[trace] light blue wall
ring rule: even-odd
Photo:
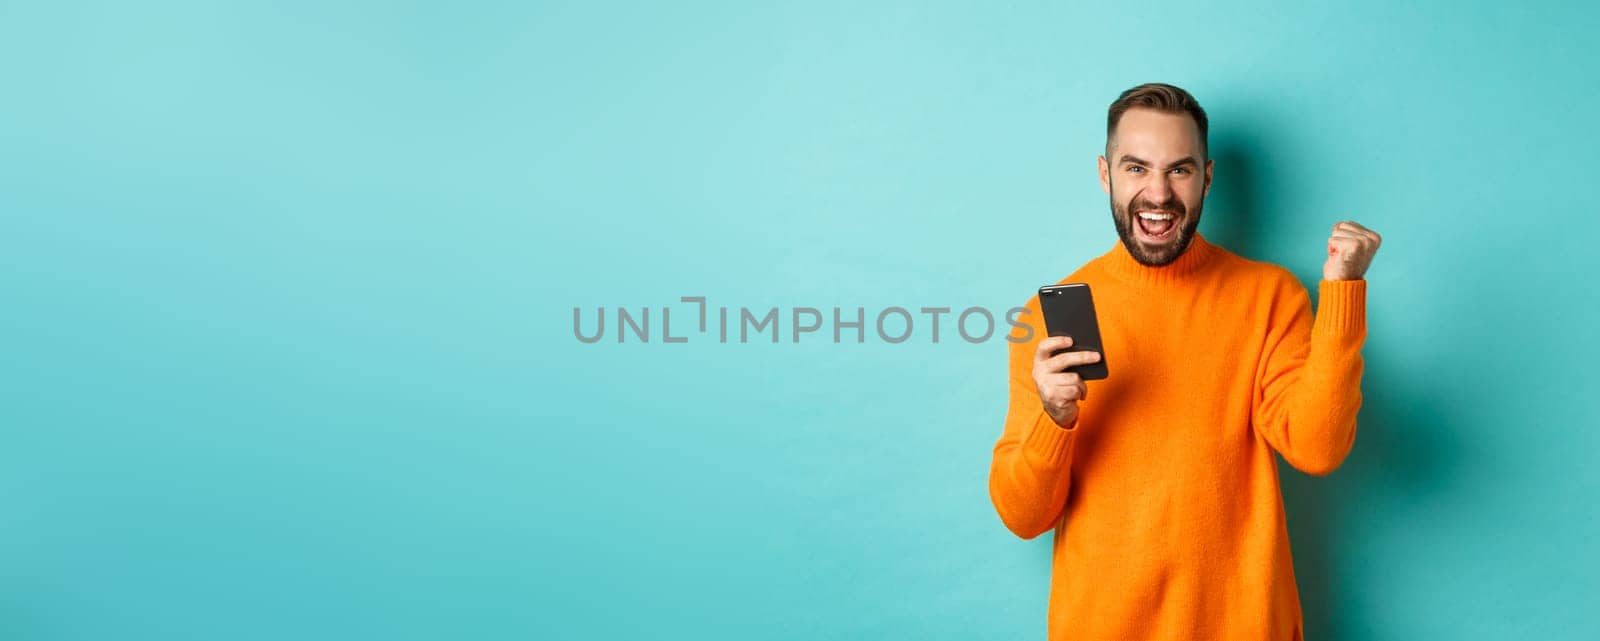
[[[1093,169],[1107,103],[1126,86],[1158,79],[1190,88],[1212,114],[1216,185],[1201,231],[1238,253],[1283,264],[1313,284],[1330,224],[1353,217],[1385,235],[1371,280],[1365,405],[1352,458],[1327,479],[1283,471],[1309,635],[1314,639],[1592,639],[1600,635],[1600,414],[1595,410],[1597,287],[1600,13],[1591,4],[1421,3],[1328,6],[1099,3],[1066,6],[797,3],[786,6],[642,6],[279,2],[0,5],[0,328],[0,636],[9,639],[1043,639],[1050,537],[1021,541],[1005,530],[988,502],[986,473],[1004,409],[1003,342],[851,343],[580,343],[572,335],[573,306],[675,306],[674,334],[694,328],[687,295],[734,307],[1010,306],[1112,246],[1115,236]]]

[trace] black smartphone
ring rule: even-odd
[[[1067,370],[1077,372],[1084,380],[1099,380],[1107,378],[1109,374],[1091,291],[1087,283],[1067,283],[1069,284],[1047,286],[1039,288],[1039,298],[1048,336],[1070,336],[1073,340],[1072,346],[1066,349],[1067,352],[1090,351],[1100,352],[1102,358],[1096,362],[1072,367]]]

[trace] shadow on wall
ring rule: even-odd
[[[1355,445],[1343,465],[1328,477],[1316,478],[1298,472],[1280,458],[1279,469],[1308,640],[1368,639],[1381,634],[1382,622],[1363,610],[1367,602],[1359,596],[1373,591],[1361,583],[1383,573],[1373,571],[1372,548],[1365,543],[1374,539],[1391,540],[1404,537],[1403,533],[1386,533],[1384,529],[1405,526],[1375,518],[1403,503],[1423,500],[1443,490],[1460,450],[1434,396],[1408,385],[1416,380],[1383,360],[1368,355],[1362,383],[1363,397]]]
[[[1341,467],[1326,478],[1301,474],[1279,456],[1278,463],[1307,638],[1321,641],[1368,638],[1382,634],[1382,622],[1365,609],[1361,595],[1373,587],[1359,583],[1383,574],[1372,570],[1370,541],[1403,538],[1402,533],[1384,533],[1385,528],[1405,527],[1374,518],[1412,502],[1436,499],[1452,469],[1458,469],[1462,446],[1447,425],[1440,394],[1425,387],[1429,379],[1423,373],[1383,358],[1388,338],[1370,333],[1364,350],[1363,400],[1354,447]],[[1264,147],[1234,133],[1214,142],[1215,174],[1203,216],[1209,238],[1240,255],[1257,259],[1262,248],[1257,244],[1272,228],[1258,207],[1261,179],[1269,168],[1258,164]],[[1315,298],[1317,282],[1304,283]]]
[[[1252,171],[1251,157],[1254,147],[1249,141],[1234,135],[1213,140],[1209,154],[1214,163],[1212,187],[1202,212],[1203,234],[1212,242],[1248,258],[1258,258],[1249,251],[1257,249],[1256,236],[1262,229],[1264,220],[1259,217],[1257,193],[1253,188],[1260,182]]]

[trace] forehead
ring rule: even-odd
[[[1114,161],[1123,154],[1133,155],[1148,161],[1154,162],[1191,156],[1201,158],[1203,154],[1198,125],[1187,113],[1166,113],[1144,108],[1134,108],[1125,112],[1119,121],[1110,145],[1112,155],[1109,160]]]

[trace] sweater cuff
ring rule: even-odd
[[[1059,468],[1069,460],[1075,438],[1079,431],[1075,422],[1073,428],[1067,429],[1058,426],[1041,407],[1037,418],[1024,440],[1023,447],[1029,459],[1042,467]]]
[[[1351,335],[1364,332],[1366,316],[1366,291],[1367,281],[1363,279],[1354,280],[1320,281],[1319,290],[1319,308],[1315,316],[1313,334]]]

